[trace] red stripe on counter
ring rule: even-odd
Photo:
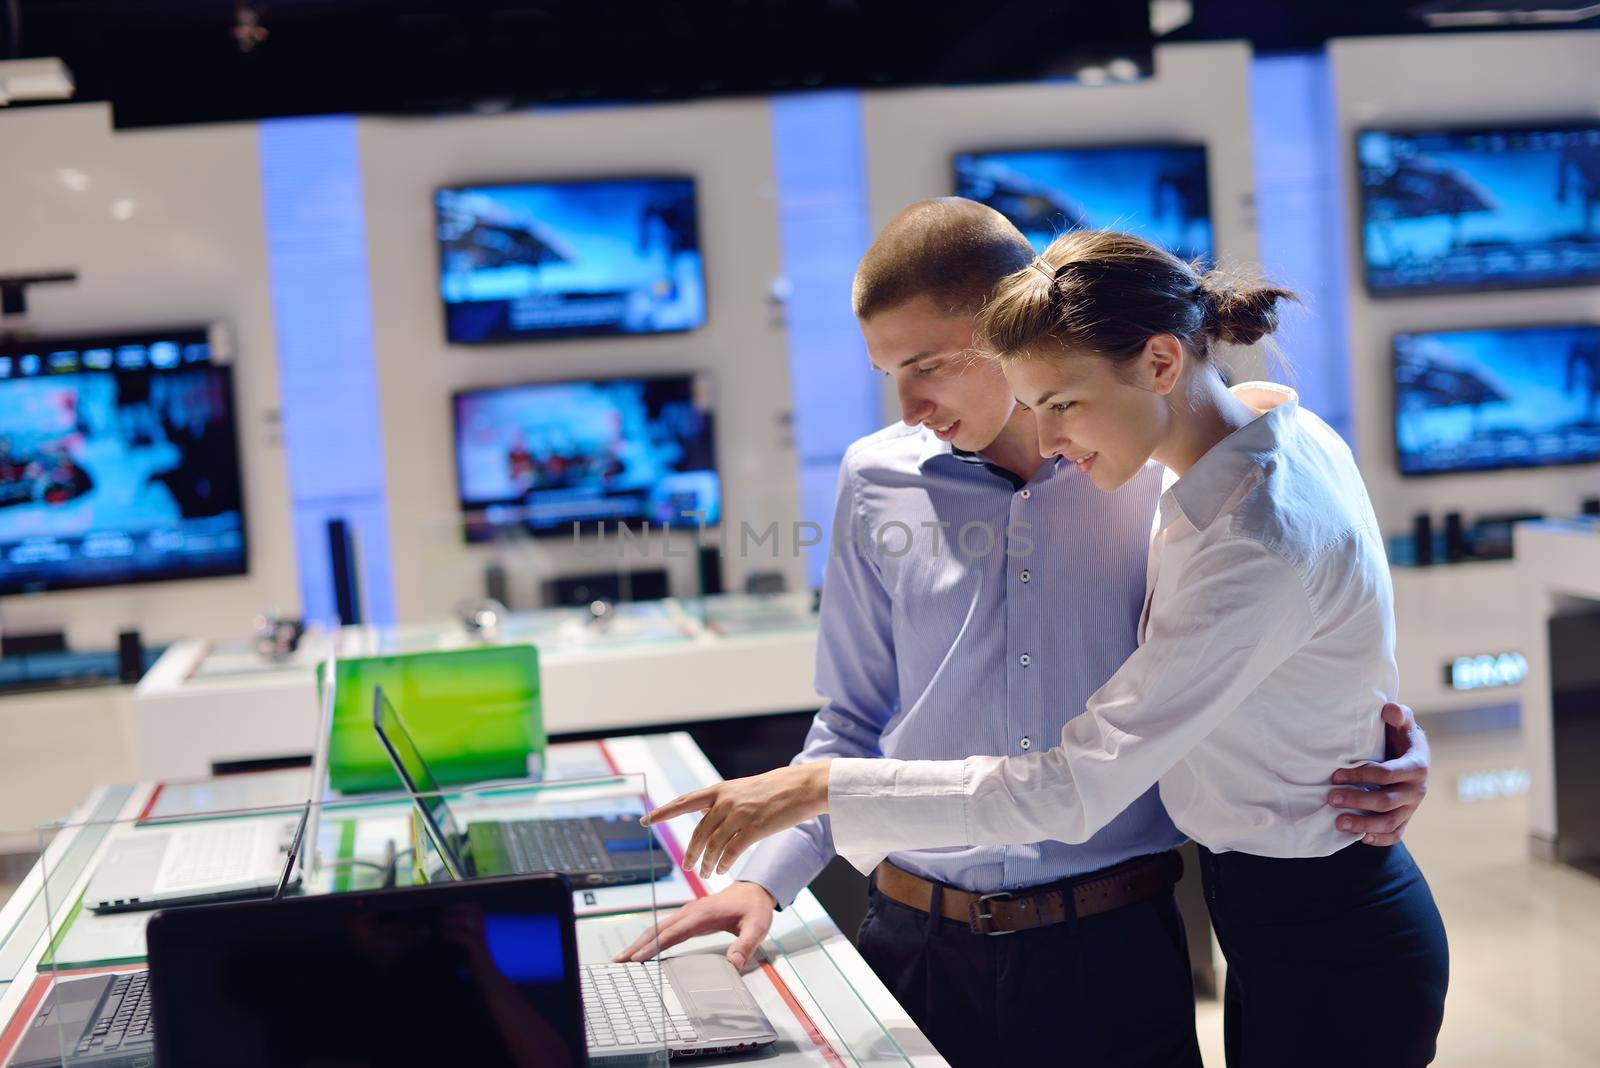
[[[771,963],[763,961],[761,966],[814,1045],[822,1054],[828,1063],[839,1068],[844,1068],[844,1063],[798,1001],[792,994],[783,980]]]
[[[90,967],[41,972],[35,978],[33,985],[4,1029],[0,1031],[0,1064],[5,1063],[33,1021],[34,1014],[55,980],[59,977],[144,970],[142,965],[119,965]]]

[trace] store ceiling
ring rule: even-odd
[[[1427,32],[1429,9],[1561,9],[1569,0],[1443,0],[1415,4],[1362,0],[1333,3],[1268,0],[995,0],[547,0],[541,3],[467,0],[0,0],[0,58],[58,56],[72,69],[78,100],[110,100],[119,128],[341,112],[389,113],[488,110],[552,103],[599,103],[762,93],[805,88],[987,83],[1080,75],[1135,77],[1149,72],[1156,24],[1174,40],[1248,39],[1264,52],[1314,49],[1333,36]]]

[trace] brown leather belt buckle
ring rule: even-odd
[[[985,908],[990,901],[1005,900],[1012,900],[1015,895],[1009,892],[997,892],[980,895],[969,907],[969,926],[973,933],[982,935],[993,936],[1005,935],[1017,933],[1017,929],[1001,930],[994,929],[994,914]]]

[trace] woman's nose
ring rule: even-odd
[[[932,415],[935,407],[932,403],[924,398],[916,397],[902,390],[900,394],[900,402],[904,424],[911,426],[916,426]]]

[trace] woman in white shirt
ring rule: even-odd
[[[1283,387],[1259,382],[1229,390],[1209,357],[1216,343],[1252,344],[1273,331],[1286,290],[1195,269],[1138,236],[1083,230],[1059,237],[1034,264],[1004,281],[977,321],[982,346],[999,357],[1014,395],[1035,411],[1042,454],[1072,463],[1102,491],[1117,490],[1153,459],[1169,471],[1152,541],[1139,648],[1064,729],[1060,745],[1045,753],[951,761],[833,760],[800,765],[685,795],[648,818],[706,809],[684,861],[722,871],[757,839],[826,812],[838,852],[867,873],[891,850],[1088,838],[1155,782],[1174,823],[1199,844],[1208,905],[1228,962],[1225,1030],[1231,1067],[1346,1062],[1353,993],[1378,987],[1397,995],[1378,1027],[1359,1025],[1381,1064],[1407,1067],[1432,1061],[1449,967],[1443,926],[1425,881],[1402,844],[1378,848],[1339,828],[1326,796],[1325,769],[1383,758],[1381,706],[1397,693],[1391,584],[1381,537],[1356,465],[1345,443]]]

